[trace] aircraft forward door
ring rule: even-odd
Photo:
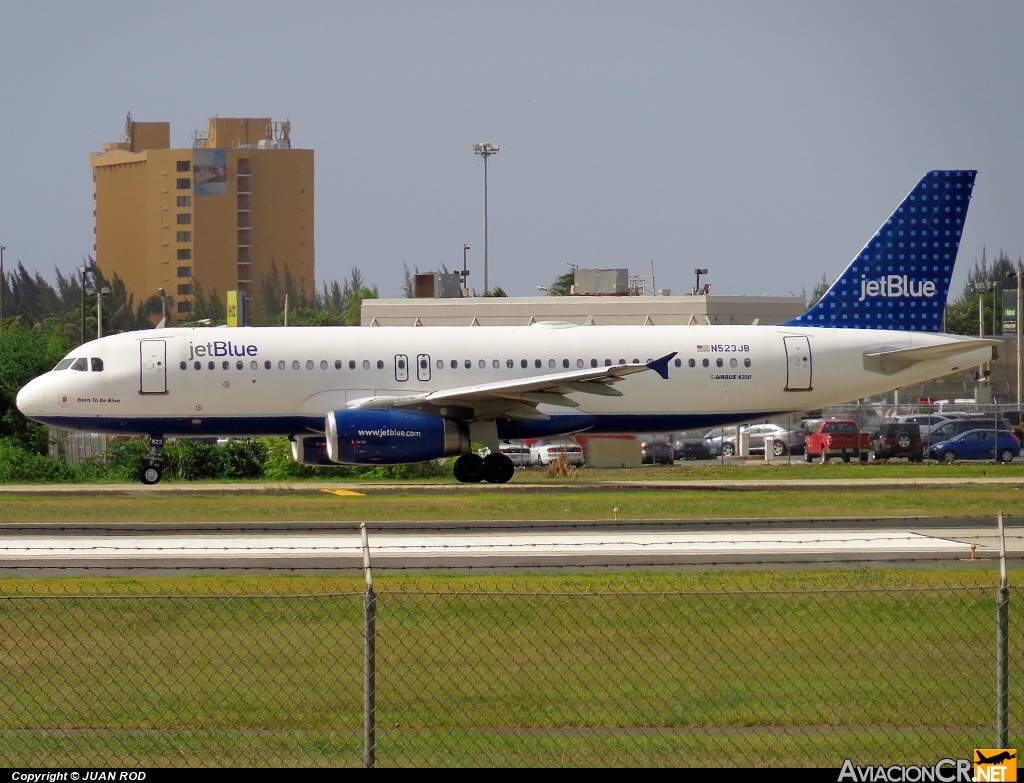
[[[812,373],[811,352],[808,338],[804,336],[785,336],[784,342],[787,364],[787,378],[785,391],[810,391],[812,387]]]
[[[431,377],[430,356],[425,354],[419,354],[416,359],[417,365],[417,381],[429,381]]]
[[[142,339],[140,343],[140,394],[164,394],[168,393],[167,384],[166,341],[161,339]]]
[[[408,359],[406,355],[402,354],[398,354],[394,356],[395,366],[395,381],[404,382],[408,381],[409,377]]]

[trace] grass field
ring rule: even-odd
[[[947,487],[898,484],[885,481],[871,487],[808,486],[798,488],[753,486],[714,487],[685,482],[649,487],[576,480],[521,486],[394,485],[386,483],[351,485],[309,485],[296,490],[237,484],[233,489],[192,487],[188,493],[148,491],[142,487],[85,495],[61,492],[25,495],[0,493],[0,524],[86,524],[186,522],[201,524],[228,523],[386,521],[625,520],[723,518],[806,519],[884,517],[966,517],[1024,516],[1024,478],[1020,484],[973,484]]]
[[[380,766],[795,766],[838,767],[848,757],[862,764],[918,763],[927,758],[961,757],[992,742],[992,621],[995,611],[995,574],[861,569],[845,571],[519,577],[384,578],[377,586],[377,756]],[[1,585],[0,764],[11,766],[358,766],[361,762],[364,587],[358,578],[278,577],[5,580]]]
[[[915,764],[968,756],[972,747],[994,747],[994,628],[997,563],[975,569],[898,570],[880,568],[538,576],[382,576],[377,578],[377,764],[402,767],[799,766],[838,768],[846,757],[860,764]],[[235,576],[0,579],[0,764],[9,766],[354,767],[361,765],[364,583],[360,577]],[[0,494],[0,524],[92,525],[184,521],[200,524],[411,520],[448,521],[876,517],[1024,515],[1022,483],[925,487],[912,482],[937,475],[975,479],[983,470],[1009,477],[1018,466],[840,466],[754,467],[581,472],[573,479],[550,479],[534,470],[503,487],[430,483],[308,484],[297,489],[240,484],[170,492],[134,486],[97,493]],[[794,488],[778,483],[812,472],[819,478],[880,478],[877,487],[834,487],[825,482]],[[1011,661],[1020,661],[1023,614],[1011,601]],[[758,482],[726,488],[711,483],[724,478]],[[640,479],[671,482],[653,487],[626,484]]]

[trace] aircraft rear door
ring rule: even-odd
[[[785,336],[784,342],[787,364],[787,374],[786,391],[808,391],[812,389],[812,375],[811,352],[808,338],[804,336]]]
[[[166,361],[166,341],[161,339],[142,339],[140,343],[140,394],[164,394],[168,393],[167,384]]]

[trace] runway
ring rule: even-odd
[[[369,559],[374,568],[465,569],[524,567],[633,567],[765,564],[827,564],[837,562],[959,562],[994,557],[999,545],[994,525],[973,525],[968,520],[908,526],[884,521],[844,528],[841,521],[814,523],[709,523],[697,526],[691,521],[624,526],[605,523],[581,530],[579,524],[521,528],[492,526],[483,531],[447,529],[367,529]],[[23,573],[27,570],[157,570],[189,568],[208,570],[297,568],[362,569],[364,552],[359,528],[326,532],[294,525],[285,530],[242,531],[109,529],[102,531],[0,530],[0,573]],[[1020,527],[1009,532],[1012,551],[1021,554]]]

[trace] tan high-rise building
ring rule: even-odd
[[[266,309],[270,303],[261,302],[263,280],[275,266],[281,287],[289,275],[297,291],[312,299],[315,290],[314,247],[314,151],[291,148],[290,122],[273,122],[268,118],[210,118],[207,133],[195,132],[192,148],[171,149],[169,122],[136,122],[128,115],[124,141],[104,144],[102,152],[90,154],[95,189],[95,262],[105,278],[121,277],[137,304],[165,290],[171,324],[193,320],[193,293],[199,285],[208,299],[214,291],[222,304],[231,289],[244,292],[248,314]]]

